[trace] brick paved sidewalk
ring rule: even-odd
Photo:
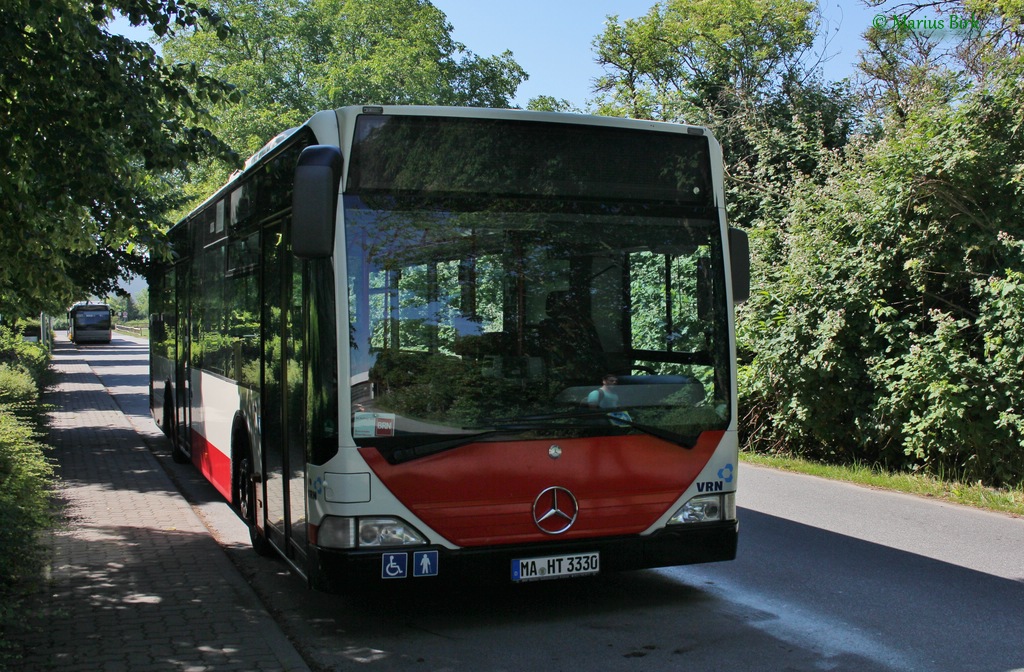
[[[177,671],[308,670],[303,661],[171,481],[90,368],[70,344],[58,342],[53,361],[61,381],[46,399],[52,405],[50,438],[61,479],[57,494],[66,504],[67,525],[53,536],[54,552],[46,632],[35,635],[25,669],[70,672],[173,670]]]

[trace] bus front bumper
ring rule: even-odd
[[[416,582],[439,581],[462,583],[513,582],[514,578],[513,565],[524,558],[537,558],[599,555],[601,573],[731,560],[736,557],[738,533],[737,521],[718,523],[669,527],[647,536],[610,537],[539,544],[452,549],[431,546],[349,551],[310,546],[310,583],[314,588],[328,592],[341,592],[382,582],[397,585],[404,581]]]

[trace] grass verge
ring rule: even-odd
[[[955,480],[943,480],[931,475],[891,472],[876,466],[864,464],[846,465],[830,465],[792,457],[741,452],[741,460],[747,463],[866,486],[901,492],[1024,517],[1024,485],[1014,488],[998,489],[985,486],[980,483],[966,483]]]

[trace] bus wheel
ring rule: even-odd
[[[235,500],[239,515],[248,526],[250,539],[254,551],[260,556],[269,556],[274,552],[270,543],[258,529],[256,523],[256,484],[253,480],[253,474],[251,458],[247,455],[240,459],[238,469],[235,488]]]

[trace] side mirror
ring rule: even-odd
[[[750,260],[749,241],[746,231],[734,228],[728,228],[729,242],[730,264],[733,289],[733,303],[741,303],[749,299],[750,289]]]
[[[330,257],[333,251],[338,191],[344,161],[340,151],[336,146],[314,145],[304,149],[300,155],[294,174],[291,239],[293,253],[300,258],[309,259]]]

